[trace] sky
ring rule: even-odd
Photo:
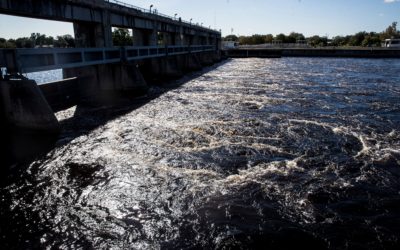
[[[288,34],[293,31],[302,33],[307,36],[318,35],[332,37],[338,35],[347,35],[362,31],[371,31],[380,32],[386,29],[393,21],[400,22],[400,0],[119,0],[136,6],[148,9],[151,4],[158,12],[172,16],[175,14],[185,20],[193,19],[193,23],[203,23],[204,26],[213,28],[222,31],[223,36],[229,35],[276,34],[283,33]],[[72,23],[55,22],[0,15],[0,37],[13,38],[28,36],[34,32],[54,36],[66,34],[73,34]]]

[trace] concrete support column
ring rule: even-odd
[[[133,28],[135,29],[132,29],[133,39],[133,46],[143,46],[147,44],[145,37],[146,35],[144,31],[137,29]]]
[[[164,32],[163,35],[163,45],[175,45],[176,43],[176,39],[175,41],[176,37],[175,34]]]
[[[218,50],[217,40],[216,36],[213,36],[210,38],[211,42],[210,40],[211,43],[210,44],[214,46],[215,50]]]
[[[191,45],[199,45],[200,43],[200,41],[199,36],[195,35],[193,36],[192,37]]]
[[[189,46],[191,41],[190,36],[190,35],[185,34],[184,36],[183,34],[182,41],[182,45],[185,46]]]
[[[74,22],[73,26],[74,26],[75,39],[76,47],[113,47],[112,40],[112,29],[110,21],[110,15],[108,11],[103,11],[102,15],[103,23],[81,22]]]
[[[150,32],[149,37],[149,46],[157,46],[158,44],[158,33],[156,29],[154,29]]]
[[[222,47],[222,41],[221,43],[222,40],[220,38],[216,38],[216,42],[217,50],[220,51]]]
[[[206,45],[212,45],[213,43],[212,42],[212,38],[209,34],[206,38]]]
[[[2,138],[0,142],[2,150],[0,154],[2,161],[2,166],[6,167],[12,163],[19,162],[30,159],[47,150],[53,146],[60,130],[60,126],[54,114],[35,81],[23,79],[10,81],[4,80],[0,81],[0,134]]]
[[[179,32],[175,33],[175,45],[183,46],[184,45],[184,41],[183,26],[180,26],[179,28]]]

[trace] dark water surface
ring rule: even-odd
[[[1,190],[1,242],[6,248],[105,249],[234,249],[262,248],[279,249],[303,246],[334,249],[400,249],[400,60],[373,60],[284,58],[280,59],[235,59],[188,81],[179,87],[163,93],[166,87],[153,87],[149,96],[162,95],[134,108],[125,107],[80,111],[78,117],[64,121],[65,129],[57,148],[19,173],[23,177],[11,178],[3,182]],[[73,109],[58,114],[60,120],[74,113]],[[114,117],[98,126],[98,120]]]

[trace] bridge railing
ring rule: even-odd
[[[126,8],[133,9],[140,12],[145,13],[151,14],[163,17],[169,19],[171,19],[172,21],[176,21],[179,20],[175,17],[170,16],[162,13],[160,13],[155,9],[152,11],[149,9],[142,8],[134,5],[130,4],[117,0],[105,0],[106,2],[121,6],[122,6]],[[218,30],[204,27],[201,25],[195,24],[191,22],[179,19],[182,23],[193,26],[211,30],[216,31],[220,33],[220,31]]]
[[[0,68],[5,67],[12,71],[23,73],[27,73],[50,70],[56,69],[80,67],[103,64],[118,63],[118,62],[131,61],[177,55],[202,52],[211,51],[215,51],[215,46],[209,45],[196,45],[192,46],[151,46],[129,47],[99,48],[47,48],[25,49],[6,49],[0,50]]]

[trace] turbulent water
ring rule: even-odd
[[[250,248],[277,249],[306,246],[324,249],[399,249],[400,235],[400,60],[389,60],[284,58],[280,59],[243,59],[231,60],[168,86],[152,87],[148,97],[136,100],[133,104],[111,108],[75,108],[57,114],[65,129],[55,149],[20,172],[18,177],[5,181],[2,190],[1,231],[3,246],[28,248],[139,249],[246,249]]]

